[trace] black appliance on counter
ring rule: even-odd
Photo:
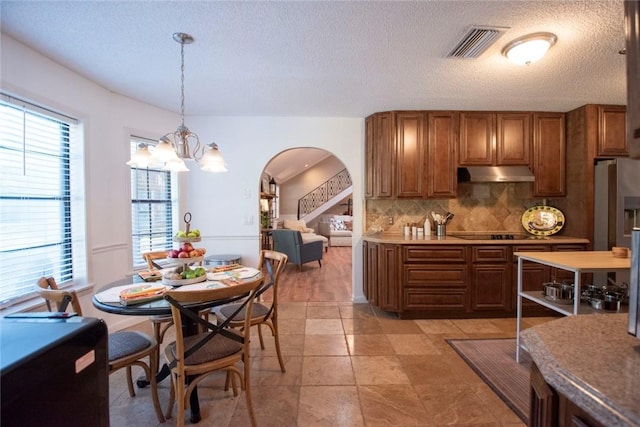
[[[5,317],[0,320],[0,396],[1,400],[0,423],[3,427],[22,426],[76,426],[109,427],[109,402],[107,328],[104,322],[98,319],[78,317],[62,318],[49,317],[41,318],[33,317],[13,318]],[[23,314],[36,316],[36,312]]]

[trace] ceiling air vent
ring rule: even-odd
[[[471,27],[463,37],[451,51],[446,57],[465,58],[477,58],[506,31],[509,27]]]

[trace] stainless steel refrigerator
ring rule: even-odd
[[[594,218],[594,250],[607,251],[616,246],[631,248],[631,236],[633,227],[640,227],[640,160],[624,158],[600,161],[595,165],[595,181],[594,185],[595,195]],[[619,284],[624,283],[629,283],[629,273],[618,273],[614,280]],[[595,284],[603,285],[607,283],[607,274],[595,274],[594,279]]]

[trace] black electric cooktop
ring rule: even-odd
[[[456,237],[467,240],[532,240],[547,239],[547,236],[539,236],[528,234],[511,234],[507,233],[503,234],[499,233],[495,233],[493,234],[461,234],[451,235],[452,237]]]

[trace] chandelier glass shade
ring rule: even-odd
[[[184,33],[173,33],[173,39],[181,45],[181,123],[174,132],[168,133],[161,137],[151,151],[149,145],[143,143],[139,144],[136,151],[127,164],[133,167],[145,168],[150,167],[162,167],[162,169],[177,172],[189,171],[185,161],[195,161],[199,163],[203,171],[217,173],[227,171],[226,164],[215,143],[201,146],[198,135],[190,131],[184,123],[184,45],[195,41],[191,35]]]
[[[530,34],[516,39],[507,44],[502,51],[503,55],[513,62],[522,65],[528,65],[541,59],[546,53],[556,42],[557,38],[554,34],[545,32],[539,32]]]

